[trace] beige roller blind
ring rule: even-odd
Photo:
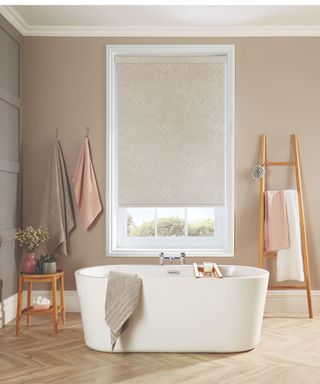
[[[209,206],[224,205],[225,199],[225,56],[184,57],[130,57],[116,56],[117,68],[118,122],[118,204],[123,207],[151,206],[155,207],[168,206]]]

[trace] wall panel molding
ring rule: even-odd
[[[1,328],[16,318],[17,297],[17,293],[15,293],[7,298],[0,302],[0,328]]]
[[[0,233],[3,243],[0,248],[0,277],[2,281],[0,296],[3,300],[1,304],[2,324],[6,323],[15,317],[15,297],[17,290],[17,264],[20,253],[20,249],[16,248],[14,243],[16,228],[21,225],[21,210],[22,204],[20,164],[21,160],[21,65],[22,35],[16,30],[12,24],[0,14],[0,33],[1,53],[3,57],[1,68],[0,85],[0,94],[1,106],[0,120],[2,145],[0,147],[1,201],[1,211]]]
[[[14,95],[4,88],[0,86],[0,99],[15,107],[19,109],[21,108],[21,99],[18,97]]]

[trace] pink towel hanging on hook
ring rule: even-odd
[[[73,178],[74,190],[76,201],[79,209],[79,213],[86,229],[88,230],[102,210],[102,206],[100,198],[97,183],[91,157],[88,137],[86,137],[83,146],[82,146],[77,164]]]

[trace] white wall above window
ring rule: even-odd
[[[107,163],[108,180],[107,255],[132,256],[156,256],[161,251],[166,250],[175,253],[182,251],[195,256],[233,256],[234,230],[234,64],[234,45],[112,45],[107,47],[107,138],[108,142]],[[216,193],[217,186],[209,175],[219,163],[221,169],[217,170],[219,189],[223,188],[219,201],[215,209],[214,236],[188,236],[188,230],[181,236],[163,236],[155,234],[154,238],[146,238],[140,235],[134,238],[133,232],[128,237],[127,214],[130,204],[125,206],[119,204],[119,185],[121,189],[121,201],[123,201],[123,191],[140,190],[142,182],[137,176],[134,180],[123,176],[131,165],[126,154],[139,160],[139,153],[147,159],[153,151],[161,154],[166,150],[165,146],[152,138],[152,132],[147,136],[149,125],[144,123],[144,105],[147,101],[144,95],[144,86],[140,86],[141,81],[152,87],[156,75],[155,68],[161,69],[161,64],[169,61],[175,63],[173,66],[166,66],[166,70],[177,72],[181,71],[181,81],[190,84],[197,81],[197,76],[184,78],[183,74],[190,72],[183,66],[176,65],[176,63],[192,63],[192,72],[197,74],[196,66],[199,65],[199,74],[203,72],[204,64],[222,62],[222,72],[213,68],[204,72],[209,78],[202,83],[203,93],[201,87],[195,87],[194,101],[194,115],[204,114],[198,122],[205,126],[217,126],[217,122],[222,125],[218,132],[213,132],[215,128],[205,129],[208,139],[199,143],[206,155],[202,157],[201,148],[192,152],[199,155],[189,156],[194,149],[197,138],[196,116],[192,116],[192,106],[188,106],[188,111],[183,111],[183,104],[179,104],[176,116],[170,112],[174,119],[165,122],[174,127],[170,137],[170,151],[172,159],[175,152],[171,142],[176,139],[176,150],[181,164],[181,149],[179,145],[181,141],[181,129],[192,130],[193,139],[182,144],[186,153],[186,167],[180,167],[181,171],[192,168],[191,163],[214,162],[214,166],[210,172],[210,166],[205,165],[205,169],[195,166],[194,172],[179,180],[193,179],[193,173],[199,174],[207,172],[212,185],[212,194]],[[162,182],[159,188],[166,184],[165,190],[157,194],[155,207],[147,198],[144,205],[138,193],[139,204],[132,206],[153,207],[157,213],[157,207],[168,206],[168,196],[161,202],[161,193],[170,194],[170,188],[174,189],[173,206],[181,206],[187,211],[187,207],[206,206],[213,207],[212,202],[207,204],[197,200],[196,186],[206,190],[208,202],[212,201],[207,180],[202,185],[188,180],[182,189],[181,204],[175,204],[179,199],[179,188],[175,188],[174,182],[170,183],[170,164],[161,169]],[[158,66],[150,66],[149,80],[143,78],[143,72],[138,69],[139,80],[128,78],[128,84],[137,90],[137,98],[131,89],[127,93],[123,73],[131,75],[138,72],[118,67],[118,65],[144,65],[156,62]],[[139,169],[144,173],[143,165],[147,168],[146,174],[153,177],[142,177],[146,188],[151,186],[150,190],[157,192],[157,174],[159,167],[159,162],[156,157],[155,167],[151,161],[143,161]],[[132,147],[136,147],[135,141],[139,131],[139,124],[135,127],[131,117],[133,108],[136,115],[141,116],[144,134],[139,137],[139,141],[146,140],[145,146],[148,150],[143,154],[137,145],[137,152],[132,148],[125,147],[123,143],[129,144],[127,135],[132,135]],[[199,100],[205,95],[211,99],[204,100],[205,104],[217,110],[223,117],[216,121],[206,111],[211,110],[206,107],[202,109]],[[161,81],[168,79],[167,92],[165,84],[159,87],[159,93],[165,91],[160,97],[164,98],[171,92],[172,76],[164,76]],[[159,132],[162,126],[158,124],[161,114],[155,113],[155,124],[150,124],[151,131],[154,125]],[[188,186],[191,182],[192,204],[186,205],[188,194]],[[223,86],[222,92],[211,92],[210,87]],[[219,81],[210,79],[210,74],[222,77]],[[163,225],[163,221],[154,218],[155,225]],[[183,97],[183,87],[178,90],[179,98]],[[184,113],[191,114],[192,118],[184,120]],[[162,169],[168,169],[168,181],[165,173]],[[216,133],[219,137],[216,141],[212,138]],[[161,103],[161,107],[166,110],[166,103]],[[186,229],[189,224],[186,217],[185,222]],[[126,179],[131,184],[126,186]],[[185,89],[194,90],[192,86]],[[179,173],[174,179],[179,179]],[[181,181],[177,185],[181,188]],[[187,126],[189,120],[193,121]]]

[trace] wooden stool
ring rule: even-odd
[[[65,320],[64,291],[64,272],[59,270],[55,273],[51,274],[39,274],[19,273],[18,292],[17,310],[16,321],[16,335],[20,334],[19,333],[19,327],[20,319],[23,313],[26,314],[27,322],[28,327],[30,323],[30,315],[33,314],[53,313],[53,320],[54,334],[57,334],[58,330],[58,313],[61,312],[62,316],[62,323],[64,326]],[[51,282],[52,298],[52,304],[49,309],[41,310],[37,310],[33,308],[31,304],[32,284],[38,282]],[[23,289],[24,283],[27,283],[27,307],[22,310],[22,299]],[[60,281],[60,305],[57,305],[57,282]]]

